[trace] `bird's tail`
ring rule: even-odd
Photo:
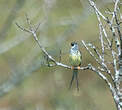
[[[72,77],[69,88],[71,88],[74,78],[76,78],[76,80],[77,90],[79,90],[79,86],[78,77],[78,71],[79,70],[75,69],[74,68]]]

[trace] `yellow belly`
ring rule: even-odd
[[[81,55],[71,55],[70,53],[69,57],[69,61],[72,66],[79,66],[81,63]]]

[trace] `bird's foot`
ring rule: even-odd
[[[72,70],[76,69],[80,70],[80,66],[74,67],[73,65],[71,68]]]
[[[77,69],[80,70],[80,66],[78,66]]]
[[[74,70],[74,66],[72,66],[71,69]]]

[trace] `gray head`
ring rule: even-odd
[[[78,44],[76,42],[72,42],[71,45],[71,49],[74,50],[78,50]]]

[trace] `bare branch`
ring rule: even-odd
[[[94,45],[90,43],[88,43],[87,46],[91,47],[93,49],[100,60],[103,61],[102,57]]]
[[[104,50],[105,50],[103,38],[102,32],[102,28],[100,24],[99,25],[100,35],[99,39],[100,38],[101,45],[102,53],[102,60],[104,63]]]
[[[84,46],[89,53],[95,60],[101,67],[102,65],[103,70],[104,68],[108,74],[110,74],[110,70],[108,68],[106,64],[98,60],[95,56],[89,49],[84,41],[82,39],[82,42]],[[113,79],[113,75],[111,78]]]
[[[107,19],[97,8],[95,3],[91,0],[89,0],[90,5],[91,5],[98,14],[106,21],[107,21]]]
[[[116,36],[114,27],[112,25],[111,21],[100,12],[96,6],[96,4],[91,0],[89,0],[90,5],[92,6],[97,16],[99,22],[100,20],[99,16],[100,16],[107,22],[109,26],[111,31],[112,31],[113,36],[115,40],[116,45],[119,55],[121,51],[120,50],[120,44],[118,38]],[[103,27],[103,31],[106,38],[107,38],[107,35],[104,28]],[[110,42],[107,40],[109,43],[110,46]],[[115,8],[113,9],[116,9],[116,5]],[[116,4],[118,3],[117,1]]]
[[[68,69],[72,69],[72,67],[65,64],[61,63],[57,61],[50,55],[49,54],[41,44],[39,41],[38,37],[37,36],[36,31],[34,31],[35,30],[31,27],[33,26],[30,26],[31,23],[28,17],[25,18],[27,18],[27,22],[30,28],[29,30],[24,28],[17,23],[16,24],[18,27],[19,28],[23,31],[30,33],[34,36],[33,37],[41,49],[42,51],[47,57],[50,61],[54,62],[54,64],[49,64],[47,65],[51,67],[54,66],[60,66]],[[74,67],[74,69],[86,70],[89,69],[89,66],[85,66],[87,67],[83,67],[77,68],[79,67]],[[36,30],[39,28],[39,25],[37,29],[36,27]]]
[[[115,3],[114,8],[114,12],[112,13],[113,15],[111,20],[111,24],[113,24],[113,19],[114,21],[116,10],[117,12],[117,7],[119,0],[116,0]]]
[[[96,6],[96,4],[91,0],[89,0],[90,5],[92,6],[97,16],[97,18],[99,22],[100,38],[102,53],[102,58],[104,58],[104,53],[105,49],[109,49],[110,52],[111,50],[111,54],[113,62],[112,64],[114,69],[114,78],[111,72],[109,74],[111,77],[114,85],[111,89],[111,87],[109,87],[112,93],[117,109],[117,110],[121,110],[122,104],[120,100],[119,94],[121,94],[120,89],[120,83],[119,79],[120,77],[119,75],[121,70],[120,70],[122,66],[121,67],[122,61],[122,35],[120,29],[120,25],[121,23],[118,18],[118,11],[121,17],[119,6],[118,8],[118,4],[120,0],[116,0],[112,2],[114,2],[114,10],[112,13],[110,10],[106,12],[110,15],[112,15],[112,17],[110,21],[109,18],[104,16],[99,10]],[[110,40],[108,37],[108,36],[104,27],[101,21],[101,18],[107,23],[112,33],[113,37],[111,41]],[[102,71],[100,72],[105,72],[103,68],[99,67],[98,66],[98,70],[94,69],[94,72],[98,73],[98,72]],[[90,55],[94,57],[96,55],[92,54],[92,53],[83,41],[85,47],[90,54]],[[113,45],[113,41],[115,41],[115,43],[117,52],[116,54],[116,50],[115,52],[114,49],[112,45]],[[115,28],[113,23],[115,19],[116,27],[118,34],[116,33]],[[104,33],[104,35],[107,41],[107,42],[106,44],[104,40],[103,39],[103,34],[101,33]],[[118,70],[117,66],[118,67],[117,59],[119,59],[119,70]],[[109,86],[113,86],[106,80],[105,80],[108,85]],[[106,63],[105,58],[102,63],[102,64],[106,64],[103,62],[105,61]],[[95,61],[99,63],[98,61],[97,60]],[[119,35],[119,40],[118,38]],[[97,52],[96,54],[98,55]],[[101,62],[100,63],[101,65]]]
[[[59,62],[61,62],[61,56],[62,52],[60,48],[60,51]]]
[[[114,88],[107,78],[107,77],[104,76],[101,72],[91,65],[91,68],[90,69],[96,73],[104,80],[111,91],[113,97],[117,107],[119,106],[120,108],[119,102],[120,104],[119,98]],[[122,108],[118,109],[121,110],[121,109]]]
[[[18,27],[19,28],[23,31],[30,33],[31,33],[31,31],[27,29],[24,28],[17,23],[15,23]]]

